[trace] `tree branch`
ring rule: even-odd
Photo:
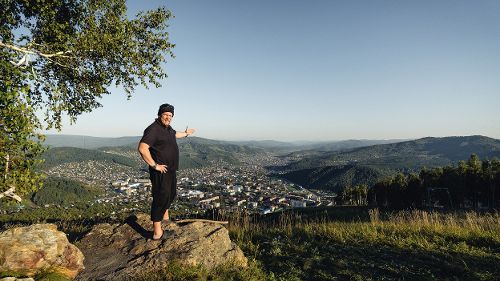
[[[70,56],[66,56],[64,55],[72,52],[70,51],[62,51],[50,54],[46,54],[41,52],[37,50],[31,50],[27,48],[9,44],[0,41],[0,46],[11,49],[12,50],[20,52],[24,54],[35,54],[48,59],[54,57],[73,58],[75,58]]]
[[[16,189],[15,186],[9,185],[7,186],[10,187],[8,190],[1,193],[0,194],[0,198],[6,197],[10,197],[20,202],[22,201],[21,197],[14,193],[15,189]],[[8,154],[6,155],[5,156],[6,163],[5,166],[5,170],[4,179],[7,180],[8,176],[10,159],[10,155]]]
[[[14,193],[15,191],[15,187],[9,185],[10,188],[8,190],[1,193],[0,194],[0,199],[4,197],[9,197],[14,199],[20,202],[22,201],[21,197]]]

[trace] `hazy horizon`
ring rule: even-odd
[[[167,1],[128,2],[131,15],[140,9],[152,9],[164,4],[175,16],[168,29],[176,57],[165,65],[168,78],[162,81],[163,88],[146,90],[139,87],[129,102],[121,89],[112,89],[113,94],[102,99],[103,107],[81,116],[75,125],[69,126],[66,121],[61,133],[66,134],[111,137],[138,135],[154,120],[159,105],[166,102],[175,105],[174,129],[183,130],[188,126],[197,129],[196,137],[221,140],[328,141],[354,139],[414,139],[430,136],[435,137],[477,135],[500,139],[500,51],[500,2],[487,0],[473,1],[450,0],[436,1],[284,1],[177,0]]]
[[[332,142],[355,141],[408,141],[420,139],[429,137],[432,138],[457,137],[464,137],[479,136],[486,137],[494,139],[500,139],[489,136],[483,135],[451,135],[449,136],[440,137],[432,136],[421,136],[423,137],[405,139],[401,138],[394,138],[370,139],[366,138],[356,139],[352,138],[348,139],[341,139],[321,140],[305,139],[289,140],[267,139],[216,139],[203,137],[193,136],[190,138],[195,137],[217,141],[238,142],[254,142],[252,141],[260,142],[264,142],[268,141],[272,142],[295,143],[323,143]],[[109,139],[118,138],[139,138],[143,135],[136,135],[122,136],[112,137],[100,136],[88,135],[66,134],[54,134],[52,133],[45,136],[58,136],[79,137],[102,138],[111,138]]]

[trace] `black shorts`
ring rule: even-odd
[[[158,222],[162,220],[165,213],[167,209],[169,209],[177,194],[176,185],[177,184],[176,173],[175,171],[169,171],[165,173],[161,173],[155,170],[153,171],[150,170],[150,177],[152,185],[152,195],[153,199],[151,209],[151,220],[154,222]]]

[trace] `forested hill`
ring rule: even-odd
[[[417,171],[424,167],[435,167],[455,164],[461,160],[467,160],[471,154],[476,154],[482,159],[490,159],[494,157],[500,157],[500,140],[490,138],[482,136],[467,136],[463,137],[425,138],[397,143],[369,146],[341,152],[318,152],[312,153],[308,151],[301,160],[291,163],[286,167],[287,173],[283,174],[284,178],[308,188],[323,189],[338,191],[348,186],[353,186],[361,184],[366,184],[370,185],[381,179],[400,171]],[[294,155],[300,155],[299,151]]]
[[[178,144],[180,152],[180,169],[189,168],[196,168],[209,165],[215,161],[223,161],[230,164],[239,164],[242,156],[249,155],[255,155],[263,152],[263,150],[246,146],[230,144],[226,142],[210,140],[201,138],[196,138],[184,138],[178,139]]]
[[[448,165],[458,161],[468,159],[471,154],[476,154],[482,159],[488,159],[494,157],[500,157],[500,140],[482,136],[464,136],[462,137],[449,137],[437,138],[429,137],[416,140],[387,144],[376,145],[354,149],[346,151],[332,152],[318,152],[305,156],[300,160],[289,165],[288,170],[310,169],[315,167],[334,166],[355,163],[362,165],[367,165],[378,166],[395,169],[419,169],[424,166],[431,167]]]
[[[380,179],[392,175],[393,171],[385,169],[371,167],[367,166],[349,165],[342,166],[331,166],[293,171],[287,173],[283,175],[284,178],[307,188],[330,190],[335,192],[339,192],[348,186],[354,186],[363,184],[372,185],[376,183]]]
[[[239,159],[247,155],[254,155],[258,153],[263,153],[262,149],[255,148],[199,138],[184,138],[178,140],[180,155],[180,169],[202,167],[209,165],[215,161],[224,161],[231,164],[240,164]],[[74,147],[54,147],[45,152],[42,156],[45,160],[44,167],[49,168],[58,165],[71,162],[98,161],[105,161],[132,167],[140,167],[144,164],[137,151],[137,141],[127,146],[107,146],[96,149],[86,149]],[[103,142],[101,144],[111,144]]]
[[[137,167],[138,163],[137,159],[135,159],[128,157],[112,153],[102,152],[104,151],[86,149],[71,147],[58,147],[47,150],[42,156],[45,160],[44,167],[48,168],[62,164],[66,163],[75,162],[82,162],[91,160],[98,161],[106,161],[131,167]]]

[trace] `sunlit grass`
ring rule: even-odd
[[[287,212],[272,222],[257,221],[251,217],[243,214],[235,218],[229,226],[230,234],[248,256],[260,261],[268,271],[276,275],[276,279],[321,280],[335,280],[336,278],[354,280],[401,280],[494,280],[500,277],[500,215],[496,213],[481,214],[474,212],[440,213],[417,210],[385,213],[381,214],[377,209],[369,210],[368,220],[355,219],[351,222],[330,220],[325,216],[304,219],[299,213]]]
[[[261,281],[269,278],[263,271],[261,266],[256,261],[251,261],[247,268],[239,267],[229,264],[219,266],[211,270],[206,269],[201,266],[191,266],[183,265],[174,262],[169,264],[160,270],[151,270],[143,273],[137,276],[131,276],[131,280],[138,281],[178,281],[182,280],[191,281],[205,281],[209,280],[214,281],[240,280],[251,281]]]

